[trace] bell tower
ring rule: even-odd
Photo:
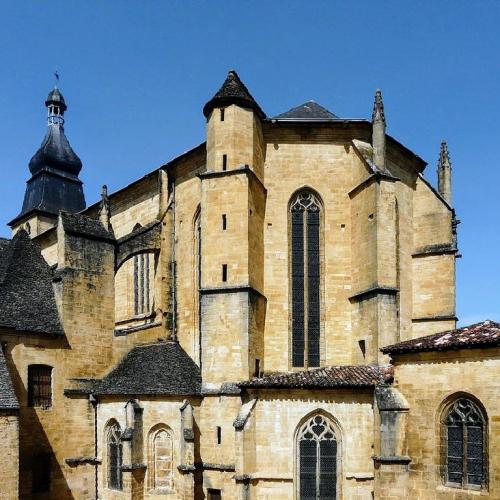
[[[26,229],[33,237],[56,225],[59,211],[75,213],[84,209],[86,205],[83,190],[83,185],[78,176],[82,167],[82,162],[72,149],[64,131],[64,113],[68,109],[63,96],[58,88],[54,87],[50,92],[45,102],[48,111],[47,126],[47,132],[41,146],[29,162],[31,177],[28,181],[23,204],[20,214],[9,223],[14,233],[21,228]]]
[[[264,181],[264,145],[261,122],[265,115],[235,71],[230,71],[221,88],[203,109],[207,122],[207,171],[200,176],[202,183],[201,224],[201,296],[202,374],[205,384],[215,387],[226,381],[234,381],[246,379],[262,368],[259,361],[263,358],[262,340],[265,303],[263,292],[263,230],[266,196]]]

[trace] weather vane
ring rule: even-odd
[[[55,82],[55,87],[57,87],[57,85],[59,82],[60,78],[59,73],[57,69],[57,67],[54,72]]]

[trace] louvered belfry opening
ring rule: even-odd
[[[292,367],[320,367],[320,235],[321,205],[316,195],[308,190],[299,192],[295,195],[290,206],[291,220],[291,256],[292,316]]]
[[[337,442],[331,422],[324,415],[316,415],[307,421],[302,427],[298,435],[298,464],[299,470],[297,475],[298,479],[298,494],[299,500],[336,500],[337,484]]]
[[[445,479],[448,484],[464,487],[480,488],[486,484],[485,436],[486,428],[484,415],[480,408],[471,400],[464,398],[460,398],[450,407],[444,420],[446,443],[446,456]]]
[[[113,489],[120,490],[122,489],[122,472],[121,468],[122,464],[122,450],[121,433],[119,424],[115,423],[109,428],[108,435],[108,487]]]
[[[35,407],[48,408],[52,406],[52,367],[45,365],[30,365],[28,368],[28,405],[31,407]]]

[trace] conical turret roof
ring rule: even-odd
[[[217,93],[205,105],[203,109],[204,116],[208,118],[209,115],[214,108],[227,106],[234,104],[244,108],[253,109],[262,120],[267,117],[255,100],[237,74],[235,70],[230,70],[225,81]]]

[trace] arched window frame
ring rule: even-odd
[[[300,442],[304,435],[314,422],[315,417],[321,417],[328,425],[328,431],[333,434],[336,445],[335,482],[335,497],[331,497],[320,496],[318,500],[340,499],[342,494],[342,452],[343,448],[342,443],[342,430],[337,420],[331,415],[322,409],[318,409],[310,413],[302,419],[297,426],[294,438],[294,500],[302,500],[300,495],[301,481],[300,483],[301,472],[300,465],[301,467]]]
[[[119,424],[116,420],[111,420],[106,427],[106,484],[109,489],[122,490],[123,486],[122,468],[123,458],[123,447],[121,439],[121,428]]]
[[[488,425],[487,414],[484,407],[476,397],[466,393],[460,393],[453,395],[446,400],[442,407],[440,423],[441,451],[441,473],[443,482],[446,486],[465,489],[479,490],[487,488],[488,478]],[[480,421],[482,429],[481,435],[482,443],[481,457],[482,461],[482,475],[480,484],[470,482],[468,476],[468,466],[467,462],[468,448],[470,445],[468,438],[469,430],[467,425],[462,421],[462,476],[461,481],[457,481],[456,478],[450,477],[449,464],[449,452],[448,448],[450,415],[456,412],[458,406],[464,401],[468,403],[476,414],[476,418]]]
[[[170,493],[174,492],[175,485],[174,462],[174,434],[170,427],[164,424],[158,424],[150,430],[148,442],[148,488],[156,493]],[[170,466],[169,470],[170,478],[170,485],[166,486],[157,484],[157,464],[156,441],[157,437],[162,433],[166,433],[168,435],[170,442]]]
[[[294,192],[290,199],[288,206],[288,219],[289,293],[289,365],[291,369],[305,369],[322,366],[324,362],[324,302],[323,298],[324,284],[324,206],[321,196],[313,189],[309,187],[303,187]],[[310,255],[307,246],[308,234],[307,230],[308,225],[304,224],[302,233],[304,282],[303,309],[303,357],[301,361],[297,346],[302,341],[297,336],[297,327],[300,331],[301,326],[294,323],[296,315],[294,304],[296,300],[294,293],[296,284],[294,284],[295,274],[294,269],[296,265],[294,255],[294,214],[299,206],[304,209],[312,207],[314,212],[318,213],[319,217],[318,226],[318,253],[317,272],[319,273],[317,294],[319,311],[318,316],[318,351],[314,360],[314,354],[310,352],[311,342],[311,328],[309,312],[311,308],[309,290]],[[304,223],[306,218],[304,214]],[[297,317],[301,318],[299,313]]]
[[[201,247],[202,243],[201,234],[201,207],[199,204],[193,217],[192,232],[193,239],[192,237],[193,250],[192,255],[193,283],[193,297],[194,309],[193,328],[194,332],[193,339],[193,350],[195,362],[201,367],[201,298],[200,294],[201,286],[201,276],[202,272],[201,265]]]

